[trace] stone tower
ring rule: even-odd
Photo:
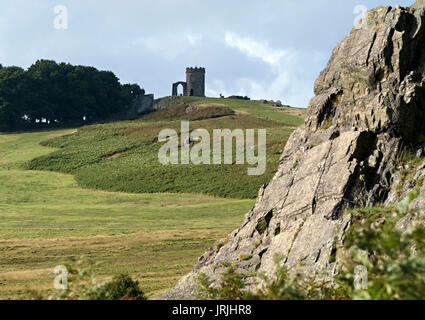
[[[187,96],[192,96],[205,97],[205,76],[206,72],[205,68],[187,68],[186,70]]]
[[[186,68],[186,82],[177,82],[173,84],[172,96],[178,96],[178,87],[181,85],[183,88],[183,96],[192,96],[205,97],[205,76],[206,72],[205,68],[200,68],[194,67],[196,68]]]

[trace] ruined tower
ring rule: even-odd
[[[205,72],[206,74],[205,68],[187,68],[186,70],[186,74],[187,92],[189,96],[194,96],[205,97]]]
[[[186,82],[177,82],[173,84],[173,88],[172,95],[177,97],[178,86],[182,84],[183,90],[183,96],[192,96],[205,97],[205,80],[206,68],[200,68],[194,67],[196,68],[186,68]]]

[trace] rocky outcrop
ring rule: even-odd
[[[202,272],[217,281],[223,269],[223,262],[235,262],[239,271],[249,275],[259,272],[272,275],[276,267],[274,257],[279,254],[288,268],[301,265],[307,269],[333,268],[335,263],[336,244],[343,239],[345,231],[350,224],[351,216],[343,214],[346,209],[399,201],[412,186],[408,187],[400,194],[395,192],[398,173],[397,157],[404,147],[420,149],[425,137],[425,1],[418,1],[414,6],[406,8],[385,6],[369,11],[367,17],[367,25],[359,29],[354,28],[348,37],[336,46],[328,64],[315,82],[315,96],[309,104],[309,114],[305,124],[292,134],[281,157],[279,169],[272,181],[261,189],[255,206],[246,216],[244,223],[225,240],[208,250],[199,260],[194,271],[181,280],[176,287],[161,298],[168,299],[189,299],[197,297],[196,277]],[[425,175],[425,170],[421,168],[415,180]]]

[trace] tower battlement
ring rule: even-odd
[[[186,67],[186,72],[188,73],[192,73],[196,72],[205,73],[206,71],[206,69],[202,67],[188,67],[187,69]]]

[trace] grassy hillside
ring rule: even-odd
[[[82,255],[94,261],[100,262],[98,273],[101,278],[109,278],[118,273],[127,272],[139,280],[149,295],[155,295],[172,286],[178,278],[190,270],[199,255],[216,240],[223,237],[240,224],[244,215],[254,205],[252,200],[228,200],[205,196],[185,194],[137,194],[115,193],[81,189],[71,175],[58,173],[22,170],[22,164],[34,157],[49,153],[55,150],[38,145],[40,141],[64,134],[70,134],[72,130],[5,135],[0,135],[0,299],[17,298],[28,289],[52,289],[54,266],[71,263]]]
[[[117,273],[128,273],[138,281],[149,296],[156,296],[173,286],[178,279],[192,269],[197,257],[216,241],[238,227],[253,204],[253,200],[224,199],[198,193],[246,198],[255,196],[260,185],[270,179],[287,138],[296,125],[302,122],[296,113],[303,110],[294,109],[282,111],[259,102],[251,102],[253,107],[248,109],[245,101],[239,101],[184,98],[182,103],[200,106],[196,111],[188,114],[178,104],[173,109],[148,115],[138,120],[95,125],[82,128],[18,134],[0,134],[0,299],[20,298],[30,289],[51,289],[54,277],[53,270],[56,265],[72,264],[82,256],[99,263],[97,273],[101,279],[109,279]],[[192,128],[268,128],[268,172],[264,177],[248,178],[245,166],[160,166],[157,162],[157,152],[160,145],[156,141],[158,133],[164,126],[178,129],[181,119],[191,119]],[[110,191],[128,191],[132,193],[119,193]]]
[[[277,168],[279,158],[289,136],[297,125],[304,121],[293,112],[302,112],[298,109],[283,108],[281,110],[257,101],[247,101],[223,99],[184,97],[179,99],[171,109],[147,115],[135,121],[124,121],[84,127],[75,133],[43,142],[43,145],[61,149],[50,154],[36,158],[29,163],[28,168],[35,170],[47,170],[74,174],[80,186],[102,190],[138,193],[178,192],[189,193],[199,193],[222,197],[243,199],[255,198],[261,185],[270,181]],[[158,151],[163,144],[156,140],[161,129],[172,128],[179,132],[182,119],[191,120],[191,130],[198,128],[206,128],[212,136],[212,129],[261,129],[267,129],[267,170],[263,176],[247,176],[248,165],[176,165],[162,166],[158,160]],[[192,108],[190,112],[187,111],[188,104]]]
[[[302,124],[306,115],[306,109],[287,107],[289,106],[276,107],[270,102],[264,102],[264,100],[246,100],[234,99],[214,98],[192,97],[168,97],[158,100],[160,105],[171,106],[177,106],[187,104],[203,107],[221,107],[228,108],[235,111],[237,113],[247,114],[258,117],[278,121],[283,125],[291,127],[295,126],[296,127]]]

